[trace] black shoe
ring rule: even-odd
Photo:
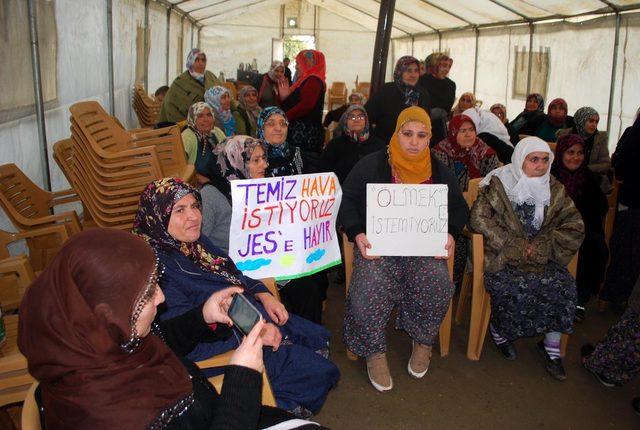
[[[495,344],[505,358],[508,360],[512,361],[516,360],[517,356],[517,353],[515,347],[512,342],[508,341],[500,344]]]
[[[582,360],[584,361],[586,359],[595,351],[595,347],[591,344],[584,344],[581,348],[581,352],[580,352]]]
[[[575,311],[575,322],[582,323],[585,319],[586,314],[585,307],[583,306],[577,305]]]
[[[596,377],[597,380],[603,385],[609,388],[619,386],[617,383],[602,375],[598,373],[593,371],[586,366],[586,361],[591,354],[595,351],[595,347],[590,344],[586,344],[581,347],[581,361],[584,368]]]
[[[632,399],[632,407],[636,413],[640,415],[640,397],[634,397],[636,398]]]
[[[544,345],[544,341],[539,341],[537,344],[537,348],[540,352],[544,359],[545,363],[545,367],[551,376],[560,381],[566,380],[566,372],[563,366],[561,358],[552,359],[548,354],[546,350]]]

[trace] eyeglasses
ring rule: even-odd
[[[288,127],[288,122],[284,120],[277,121],[275,120],[270,120],[266,122],[265,122],[264,126],[269,127],[274,127],[277,125],[284,128],[284,127]]]
[[[350,120],[353,121],[364,120],[366,119],[365,115],[361,115],[363,114],[359,115],[351,115],[346,118]]]

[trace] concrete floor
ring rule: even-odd
[[[389,363],[394,383],[393,390],[383,394],[376,391],[369,383],[364,360],[352,361],[347,359],[342,338],[344,286],[331,285],[324,315],[325,325],[333,333],[331,356],[342,372],[340,383],[329,395],[323,409],[314,419],[333,429],[605,429],[640,429],[640,418],[630,406],[631,398],[640,395],[640,383],[637,379],[621,388],[605,388],[580,365],[580,348],[584,343],[597,341],[619,317],[611,311],[600,314],[589,308],[586,321],[575,328],[564,363],[568,376],[566,382],[558,382],[548,375],[535,348],[536,339],[522,339],[515,343],[519,358],[512,362],[505,360],[487,337],[481,360],[474,362],[466,359],[468,323],[453,326],[450,354],[442,359],[435,348],[429,371],[423,379],[417,381],[408,375],[406,369],[411,350],[409,338],[404,332],[395,331],[390,323],[387,329]]]

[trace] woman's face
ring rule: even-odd
[[[404,152],[410,155],[417,155],[422,153],[427,148],[432,134],[425,124],[417,121],[412,121],[404,124],[398,132],[398,141],[401,148]]]
[[[231,99],[229,93],[225,93],[221,96],[220,101],[221,109],[224,110],[229,110],[231,105]]]
[[[350,112],[346,118],[347,122],[346,122],[348,130],[352,132],[360,132],[364,130],[366,124],[364,112],[357,109]]]
[[[270,144],[275,146],[279,146],[285,142],[287,136],[288,126],[286,119],[282,115],[278,114],[272,114],[269,118],[264,124],[263,128],[263,132],[265,140]]]
[[[214,123],[214,118],[209,108],[205,108],[200,114],[198,114],[195,122],[195,126],[198,131],[202,133],[207,134],[212,130]]]
[[[420,75],[419,72],[419,66],[415,63],[411,63],[406,70],[402,72],[402,80],[404,84],[411,86],[415,86],[417,83]]]
[[[549,115],[553,118],[561,118],[565,116],[567,112],[566,111],[561,105],[557,104],[556,104],[549,107]]]
[[[463,148],[469,148],[475,144],[476,138],[476,133],[475,128],[473,124],[468,122],[464,122],[461,126],[456,136],[456,140],[459,145]]]
[[[591,115],[587,120],[584,127],[586,132],[591,135],[592,134],[597,130],[597,128],[599,121],[599,116],[597,115]]]
[[[583,163],[585,158],[584,149],[582,145],[576,144],[567,149],[562,155],[562,162],[566,168],[570,171],[574,171],[578,169]]]
[[[540,177],[545,175],[549,169],[549,165],[550,157],[548,152],[532,152],[525,157],[522,168],[524,173],[529,177]]]
[[[502,123],[506,123],[506,118],[502,109],[496,108],[495,108],[490,111],[500,119]]]
[[[151,299],[146,302],[136,322],[136,331],[141,338],[146,336],[150,333],[151,327],[157,312],[157,306],[165,301],[165,297],[161,289],[156,283],[154,294]]]
[[[250,108],[253,108],[257,106],[257,92],[252,90],[245,92],[244,99],[245,105]]]
[[[471,96],[467,94],[465,94],[460,98],[459,102],[459,106],[460,110],[464,111],[465,110],[474,107],[474,105],[473,100]]]
[[[437,78],[440,79],[445,79],[449,73],[451,68],[451,63],[448,61],[441,61],[438,66],[437,74]]]
[[[274,75],[276,78],[276,80],[281,80],[284,76],[284,67],[282,66],[278,66],[274,71]]]
[[[200,235],[202,217],[199,203],[193,194],[189,194],[176,202],[172,209],[168,227],[168,233],[176,240],[180,242],[191,243],[199,239]]]
[[[534,97],[529,97],[531,98],[527,99],[525,107],[525,110],[531,112],[536,111],[538,108],[538,102],[536,98]]]
[[[202,74],[205,72],[207,59],[205,54],[199,54],[196,58],[192,66],[193,71],[197,73]]]
[[[249,160],[248,161],[248,169],[249,175],[251,179],[264,178],[266,169],[268,166],[267,158],[265,152],[261,146],[257,146],[253,151]]]

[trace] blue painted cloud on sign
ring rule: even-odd
[[[313,252],[307,256],[306,261],[309,264],[313,262],[318,261],[325,255],[326,251],[323,249],[317,249],[317,250]]]
[[[270,259],[259,258],[255,260],[248,259],[250,260],[241,261],[236,263],[237,268],[241,271],[250,271],[257,270],[264,266],[271,264],[272,260]]]

